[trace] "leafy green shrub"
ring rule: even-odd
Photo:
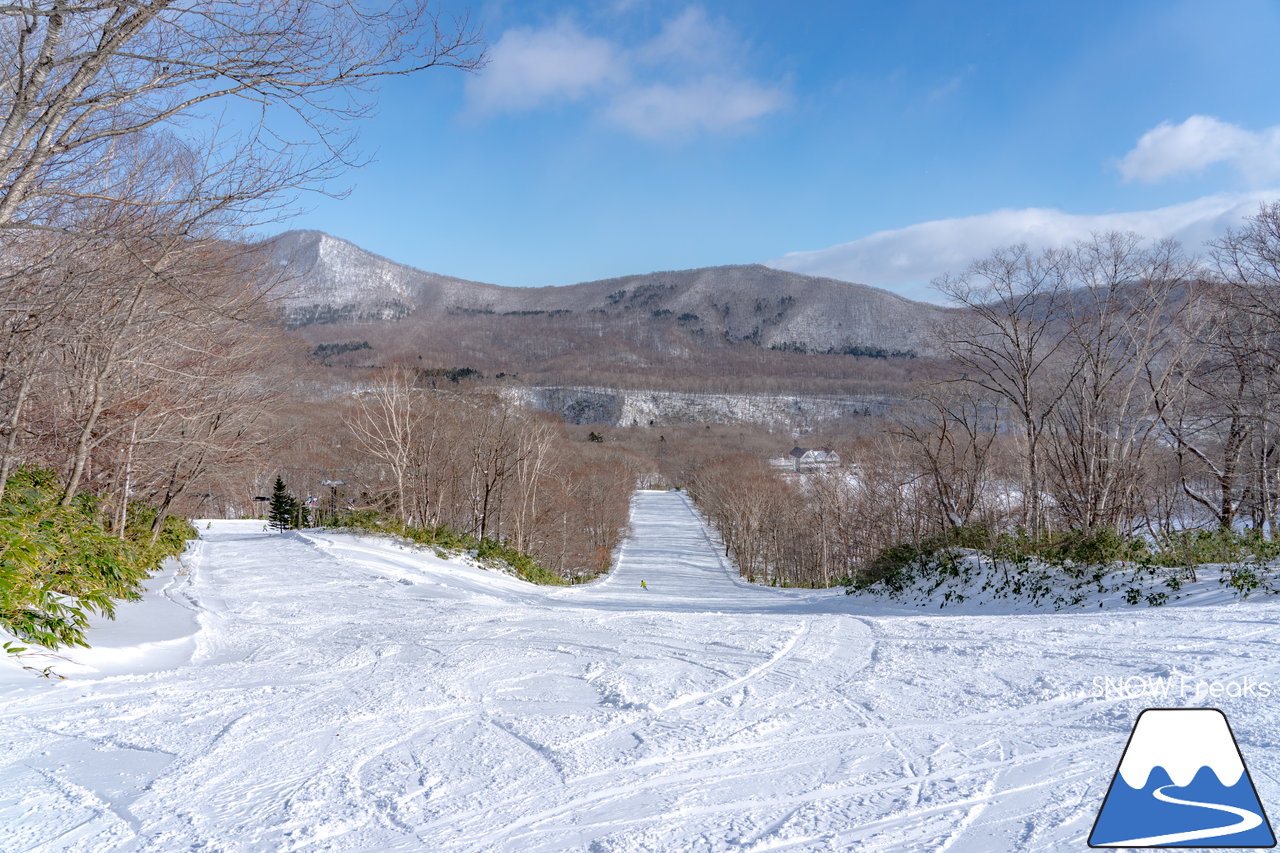
[[[1110,529],[1074,530],[1031,537],[1024,533],[1000,535],[990,550],[993,557],[1022,562],[1033,558],[1050,565],[1079,567],[1112,565],[1121,562],[1137,562],[1146,559],[1149,555],[1146,544],[1140,537],[1123,536]]]
[[[922,543],[903,542],[890,546],[877,553],[857,579],[859,588],[865,588],[879,584],[886,588],[891,592],[901,592],[907,588],[915,578],[921,562],[934,554],[935,550]]]
[[[1113,564],[1119,562],[1134,562],[1147,556],[1146,543],[1139,537],[1123,536],[1108,528],[1090,531],[1074,530],[1052,537],[1038,550],[1037,555],[1047,562],[1059,564],[1070,563],[1083,566],[1093,566]]]
[[[991,532],[985,524],[972,524],[953,528],[941,537],[941,541],[945,542],[947,546],[972,549],[984,549],[989,547],[992,542]]]
[[[952,551],[958,548],[977,549],[986,547],[990,541],[989,531],[984,525],[971,525],[952,529],[938,536],[928,537],[918,542],[903,542],[887,547],[876,554],[862,571],[856,575],[848,588],[849,592],[881,585],[892,594],[901,593],[918,581],[927,578],[955,577],[961,570],[960,560]]]
[[[1031,537],[1022,532],[994,535],[982,525],[958,528],[919,542],[900,543],[880,552],[848,588],[848,592],[877,587],[893,598],[914,590],[915,596],[939,601],[939,606],[965,600],[964,592],[943,588],[952,578],[978,587],[977,591],[997,599],[1017,600],[1059,608],[1080,606],[1090,595],[1119,592],[1130,605],[1161,606],[1169,601],[1169,594],[1161,590],[1145,593],[1139,585],[1161,580],[1175,593],[1182,588],[1183,574],[1155,568],[1146,541],[1140,537],[1120,535],[1110,530],[1074,530]]]
[[[1244,532],[1217,529],[1213,530],[1183,530],[1161,538],[1154,559],[1161,566],[1194,566],[1210,564],[1229,564],[1250,560],[1266,562],[1280,557],[1280,541],[1266,540],[1258,530],[1249,530]]]
[[[195,536],[194,529],[188,520],[166,514],[160,530],[152,541],[152,528],[157,512],[156,508],[139,502],[131,502],[124,537],[138,548],[143,550],[148,561],[157,565],[168,557],[180,555],[185,549],[188,541]]]
[[[540,565],[532,558],[496,540],[486,538],[480,540],[475,550],[479,559],[485,561],[504,563],[514,569],[520,577],[533,583],[545,585],[564,585],[565,581],[560,575]]]
[[[9,479],[0,509],[0,627],[21,640],[50,648],[86,644],[84,633],[93,612],[113,618],[116,601],[138,599],[142,583],[165,557],[180,553],[193,532],[189,524],[179,519],[167,519],[154,540],[150,529],[155,510],[136,505],[122,538],[106,528],[95,498],[81,495],[68,506],[60,506],[61,489],[54,473],[36,469],[22,469]],[[20,648],[11,644],[5,648],[11,653]]]
[[[1152,561],[1159,565],[1185,568],[1191,579],[1195,579],[1196,568],[1201,565],[1220,564],[1223,568],[1218,582],[1231,588],[1242,598],[1246,598],[1252,593],[1259,590],[1274,594],[1280,591],[1276,581],[1276,571],[1270,564],[1280,557],[1280,541],[1268,540],[1260,531],[1252,529],[1240,532],[1231,530],[1215,529],[1179,531],[1161,538]],[[1175,591],[1179,587],[1170,582]]]
[[[1280,586],[1277,582],[1275,570],[1267,567],[1261,561],[1251,560],[1224,566],[1223,571],[1219,578],[1219,583],[1231,588],[1242,598],[1247,598],[1251,593],[1261,590],[1270,594],[1280,593]]]
[[[342,526],[355,531],[395,536],[418,545],[434,548],[443,556],[460,552],[473,552],[480,562],[492,565],[504,565],[511,568],[518,576],[532,583],[544,585],[563,585],[567,582],[558,574],[537,563],[533,558],[514,549],[502,542],[488,537],[481,539],[466,533],[462,533],[444,525],[422,527],[408,524],[398,518],[370,510],[349,513],[343,520]]]

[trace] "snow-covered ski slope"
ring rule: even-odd
[[[581,588],[548,589],[381,541],[334,534],[276,535],[251,522],[214,521],[187,560],[189,573],[158,575],[145,601],[122,607],[119,621],[95,629],[96,647],[57,667],[68,679],[53,683],[8,670],[0,678],[0,851],[933,851],[1082,850],[1138,711],[1149,706],[1218,706],[1227,713],[1261,798],[1274,819],[1280,807],[1280,604],[1264,601],[1095,612],[990,615],[880,608],[835,592],[771,591],[732,578],[682,494],[644,491],[634,499],[632,536],[612,576]],[[1253,696],[1212,698],[1178,695],[1095,695],[1095,678],[1182,676],[1223,687],[1254,683]],[[1272,684],[1272,696],[1257,696],[1257,682]]]

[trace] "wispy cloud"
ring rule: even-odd
[[[1009,209],[974,216],[926,222],[891,231],[885,231],[825,249],[790,253],[764,263],[775,268],[886,287],[914,299],[938,301],[942,298],[928,284],[943,273],[957,273],[995,248],[1024,242],[1035,248],[1060,247],[1088,237],[1092,232],[1132,231],[1150,239],[1175,238],[1192,251],[1257,211],[1259,203],[1280,199],[1280,189],[1231,195],[1217,195],[1154,210],[1099,214],[1071,214],[1047,208]]]
[[[733,53],[738,46],[727,26],[712,21],[701,7],[691,6],[672,18],[665,21],[658,35],[634,51],[638,61],[650,64],[673,64],[685,68],[728,66],[734,63]]]
[[[925,99],[927,103],[934,103],[945,100],[956,94],[965,86],[966,82],[976,72],[976,66],[971,64],[964,69],[964,71],[949,78],[929,91]]]
[[[1119,162],[1120,170],[1126,181],[1154,182],[1181,175],[1198,172],[1213,164],[1228,163],[1252,186],[1262,186],[1280,177],[1280,126],[1273,126],[1257,133],[1209,116],[1193,115],[1180,124],[1162,123],[1143,135],[1132,150]]]
[[[539,29],[517,28],[507,30],[490,49],[490,61],[483,73],[467,80],[467,96],[472,109],[481,114],[534,109],[550,101],[575,100],[625,80],[628,75],[625,62],[617,46],[608,40],[584,34],[570,19],[562,19],[551,26]]]
[[[711,19],[700,6],[692,6],[666,21],[656,36],[631,48],[606,37],[588,34],[566,17],[547,27],[508,29],[491,48],[489,66],[467,83],[468,108],[476,116],[525,111],[558,102],[584,101],[597,116],[638,136],[655,139],[680,139],[699,132],[731,132],[749,128],[756,120],[786,106],[791,101],[787,86],[755,79],[740,66],[747,48],[725,22]]]
[[[709,77],[702,80],[677,84],[657,83],[647,86],[633,87],[618,93],[605,110],[606,117],[639,136],[661,139],[684,136],[695,130],[727,131],[746,126],[751,122],[784,106],[787,102],[786,93],[776,87],[764,86],[753,81],[721,77]]]

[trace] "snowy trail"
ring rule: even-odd
[[[1264,804],[1280,802],[1280,603],[1268,601],[1099,613],[1001,615],[874,609],[838,593],[764,589],[734,579],[683,494],[641,491],[633,502],[632,533],[611,576],[587,586],[551,590],[381,541],[334,534],[274,535],[252,522],[213,522],[189,559],[191,573],[158,575],[145,601],[122,608],[121,621],[95,629],[96,648],[59,667],[69,680],[50,684],[13,671],[0,674],[0,851],[344,850],[393,851],[996,851],[1081,850],[1137,712],[1150,705],[1207,704],[1207,700],[1093,697],[1092,678],[1184,674],[1194,679],[1274,682],[1277,695],[1214,700],[1229,715]]]

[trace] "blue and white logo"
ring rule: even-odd
[[[1117,848],[1167,847],[1231,847],[1270,848],[1277,843],[1224,713],[1216,709],[1147,709],[1139,715],[1089,839],[1090,847]]]

